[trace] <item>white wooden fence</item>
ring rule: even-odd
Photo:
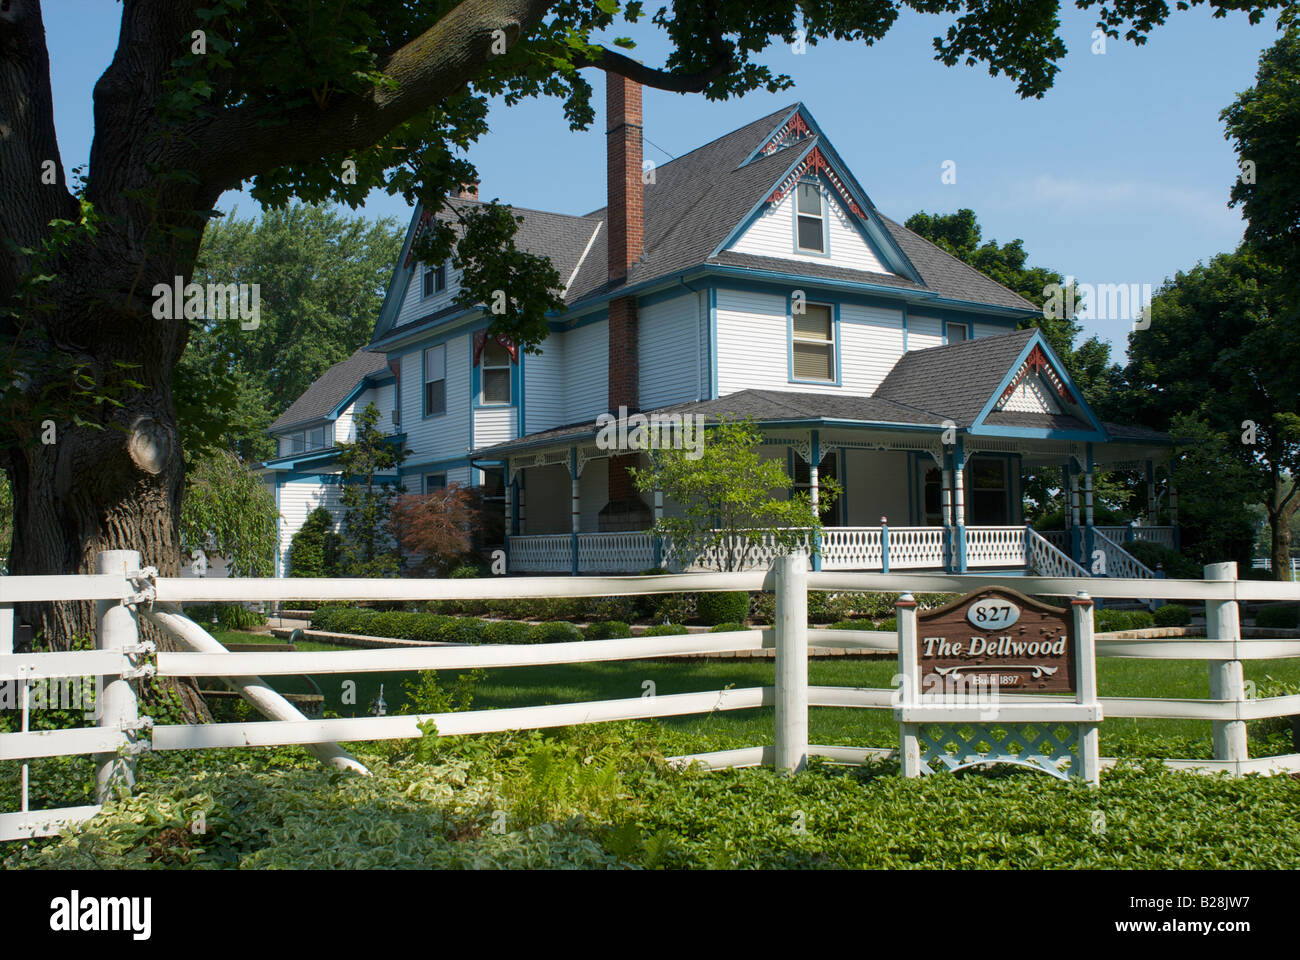
[[[999,582],[998,576],[808,572],[804,557],[779,557],[771,571],[681,574],[656,577],[399,580],[162,578],[139,566],[139,554],[120,551],[102,554],[96,575],[0,578],[0,679],[21,688],[22,730],[0,736],[0,761],[21,761],[21,810],[0,814],[0,841],[46,836],[95,816],[100,804],[49,810],[29,810],[26,760],[42,757],[94,754],[100,802],[118,778],[131,784],[134,755],[146,750],[183,750],[300,744],[338,768],[367,772],[338,742],[415,738],[423,721],[433,720],[442,735],[459,735],[775,706],[775,744],[676,758],[713,767],[770,764],[798,771],[812,755],[852,764],[893,752],[889,749],[808,744],[808,714],[811,707],[893,708],[899,691],[892,688],[845,688],[808,684],[808,645],[898,653],[894,632],[817,629],[807,625],[807,591],[924,592],[964,593]],[[539,645],[496,645],[305,652],[231,653],[172,605],[181,601],[372,600],[401,601],[597,596],[718,590],[775,591],[777,611],[773,628]],[[775,684],[766,686],[630,699],[440,714],[311,720],[305,717],[261,680],[261,676],[485,668],[654,658],[776,648]],[[1248,698],[1242,661],[1300,657],[1300,639],[1241,639],[1237,601],[1300,601],[1300,584],[1236,580],[1235,563],[1208,567],[1206,581],[1016,577],[1014,587],[1028,594],[1069,598],[1088,591],[1103,597],[1205,601],[1208,619],[1207,639],[1141,640],[1097,639],[1097,657],[1207,660],[1209,699],[1100,698],[1105,718],[1187,718],[1213,722],[1214,759],[1167,759],[1171,767],[1238,774],[1300,771],[1300,754],[1250,758],[1246,747],[1246,720],[1300,714],[1300,696]],[[153,674],[172,677],[221,677],[269,720],[193,725],[155,725],[139,715],[131,678]],[[98,650],[69,653],[14,654],[12,643],[12,608],[15,603],[89,599],[97,603]],[[33,681],[99,674],[106,678],[95,727],[52,731],[29,730],[29,689]],[[159,652],[137,640],[141,615],[168,632],[184,650]]]

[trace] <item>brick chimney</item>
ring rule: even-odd
[[[456,198],[467,200],[479,200],[479,186],[477,181],[471,183],[463,183],[458,186]]]
[[[614,287],[625,282],[630,268],[644,253],[644,213],[642,171],[642,89],[638,83],[613,73],[606,73],[607,143],[607,202],[606,219],[609,281]],[[621,406],[632,412],[639,410],[638,316],[635,296],[614,299],[609,305],[608,400],[610,412],[617,415]],[[638,463],[638,454],[610,457],[607,489],[609,501],[599,514],[598,525],[601,531],[639,530],[651,525],[651,512],[639,495],[627,469]]]

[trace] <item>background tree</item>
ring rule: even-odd
[[[1250,506],[1258,495],[1258,479],[1252,466],[1241,456],[1239,431],[1218,431],[1199,413],[1173,415],[1169,429],[1178,440],[1178,448],[1170,467],[1179,496],[1181,552],[1200,565],[1235,560],[1243,570],[1249,569],[1256,529],[1256,520]]]
[[[261,312],[256,329],[244,330],[238,318],[191,320],[190,341],[175,370],[174,381],[183,450],[191,458],[204,448],[221,447],[235,451],[246,460],[262,460],[274,455],[274,441],[264,432],[271,422],[331,366],[349,356],[369,339],[401,246],[402,233],[390,217],[376,220],[348,216],[330,207],[294,203],[287,208],[266,210],[259,220],[231,218],[215,221],[205,232],[193,280],[197,282],[258,284]]]
[[[594,118],[584,67],[616,72],[653,87],[720,98],[755,89],[784,90],[792,81],[756,60],[771,43],[834,38],[870,44],[886,35],[904,9],[946,15],[934,48],[943,64],[984,63],[993,75],[1008,75],[1020,96],[1040,96],[1051,86],[1065,50],[1055,3],[883,2],[780,0],[763,5],[672,2],[652,16],[671,44],[662,70],[592,42],[594,33],[643,17],[640,0],[427,0],[396,4],[390,0],[166,3],[125,0],[118,49],[95,89],[95,130],[83,192],[67,185],[56,136],[41,2],[23,0],[0,9],[0,110],[8,129],[0,144],[1,306],[0,439],[17,504],[13,559],[16,574],[89,571],[101,549],[135,549],[165,574],[177,571],[183,467],[172,374],[190,336],[189,322],[174,311],[155,314],[154,286],[192,277],[202,236],[220,195],[250,181],[253,198],[275,208],[297,199],[358,205],[377,187],[438,211],[454,186],[477,178],[461,152],[485,132],[488,97],[556,96],[572,126],[585,128]],[[547,335],[545,312],[560,306],[558,278],[548,262],[515,249],[513,216],[491,205],[466,221],[457,256],[468,280],[463,302],[488,302],[494,289],[507,290],[507,312],[493,316],[491,334],[505,334],[529,351]],[[1109,34],[1140,42],[1168,16],[1168,6],[1143,0],[1077,0]],[[87,633],[89,603],[28,610],[47,631]],[[458,225],[438,219],[423,234],[414,254],[429,263],[448,258]],[[1256,21],[1284,0],[1234,1]],[[56,411],[60,440],[39,444],[39,424]],[[42,182],[52,160],[56,183]]]
[[[1126,378],[1131,389],[1128,401],[1143,424],[1170,430],[1178,413],[1193,414],[1213,437],[1236,439],[1220,450],[1219,460],[1228,451],[1254,476],[1253,494],[1244,501],[1205,487],[1208,508],[1232,511],[1234,527],[1240,525],[1248,502],[1262,500],[1271,530],[1271,555],[1275,569],[1286,569],[1291,545],[1290,524],[1300,502],[1291,478],[1300,472],[1300,398],[1295,371],[1300,370],[1300,348],[1279,268],[1262,261],[1248,246],[1230,254],[1222,254],[1165,282],[1153,300],[1150,327],[1130,334]]]
[[[289,555],[289,577],[331,577],[336,575],[338,565],[339,537],[335,529],[335,521],[328,508],[321,506],[311,511],[297,533],[291,539]]]
[[[263,481],[230,453],[218,451],[200,461],[187,477],[187,487],[181,513],[181,541],[190,550],[200,549],[226,558],[231,574],[238,576],[265,577],[273,575],[273,558],[278,536],[277,522],[279,515],[273,497]]]
[[[339,443],[342,491],[340,496],[344,511],[339,557],[340,572],[345,576],[358,577],[397,576],[403,564],[393,529],[393,504],[401,494],[395,473],[407,454],[392,438],[377,427],[381,413],[374,403],[370,403],[355,417],[356,441]],[[395,474],[386,478],[380,476],[391,472]]]
[[[472,532],[478,522],[479,514],[474,507],[470,489],[454,483],[425,495],[407,494],[397,498],[393,507],[393,525],[404,552],[421,556],[424,572],[433,575],[442,575],[472,551]]]
[[[782,462],[760,456],[763,435],[752,420],[722,422],[707,431],[700,458],[690,459],[686,450],[673,449],[651,450],[652,466],[631,471],[640,491],[649,494],[657,486],[683,510],[679,517],[664,516],[653,528],[654,535],[664,537],[671,559],[685,565],[704,558],[715,558],[721,571],[741,570],[765,545],[774,545],[779,552],[792,552],[813,541],[822,529],[822,520],[813,509],[807,491],[797,491],[787,498],[782,495],[793,483]],[[842,491],[837,482],[825,478],[819,485],[819,508],[825,512]]]

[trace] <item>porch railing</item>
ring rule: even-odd
[[[943,568],[946,529],[942,527],[889,527],[889,570],[920,569],[939,569]]]
[[[1002,527],[966,527],[966,555],[968,567],[1025,567],[1027,558],[1026,544],[1027,528],[1023,526],[1006,526]]]
[[[1106,564],[1103,575],[1128,579],[1153,579],[1157,574],[1126,551],[1099,528],[1094,527],[1095,537],[1094,554],[1100,550]]]
[[[579,573],[641,572],[655,566],[654,538],[640,531],[586,534],[579,534]]]

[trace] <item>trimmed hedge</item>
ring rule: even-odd
[[[530,629],[530,641],[534,643],[545,643],[579,641],[584,638],[580,630],[570,622],[552,622],[539,623]]]
[[[655,636],[685,634],[689,632],[686,627],[680,624],[673,624],[661,624],[650,627],[641,635],[646,636]]]
[[[1300,626],[1300,606],[1292,605],[1276,605],[1261,608],[1256,615],[1255,622],[1256,627],[1269,628],[1293,629]]]
[[[326,606],[315,610],[310,627],[316,630],[413,640],[469,644],[494,643],[518,644],[582,639],[572,624],[544,624],[540,626],[567,628],[547,632],[518,621],[487,621],[474,618],[394,611],[384,612],[361,608]]]
[[[1094,611],[1094,627],[1097,632],[1109,632],[1142,629],[1152,627],[1155,621],[1151,613],[1139,610],[1134,611],[1107,609]]]
[[[1167,627],[1182,626],[1190,624],[1191,618],[1187,607],[1180,604],[1165,604],[1157,609],[1153,614],[1154,625]]]
[[[703,592],[698,595],[696,601],[696,611],[698,619],[704,624],[710,626],[725,623],[744,621],[748,616],[750,604],[750,594],[745,591],[724,591],[720,592]]]
[[[627,638],[633,636],[629,625],[625,621],[610,620],[596,622],[587,627],[584,636],[586,640],[598,640],[618,638]]]
[[[741,631],[748,629],[743,623],[732,622],[728,623],[723,623],[712,626],[709,632],[714,633]]]

